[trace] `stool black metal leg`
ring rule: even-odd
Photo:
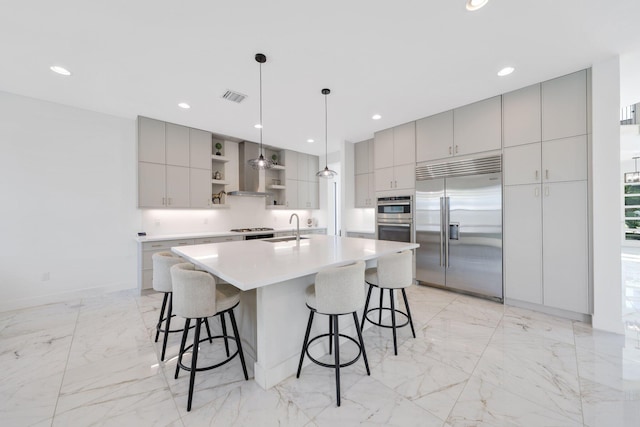
[[[208,320],[208,318],[204,318],[204,321],[208,336],[210,344],[211,342],[212,344],[212,339],[210,327]],[[228,354],[227,355],[228,357]]]
[[[237,347],[241,362],[245,379],[248,380],[248,376],[244,357],[242,348],[241,341],[238,331],[236,322],[233,310],[229,310],[229,316],[231,320],[232,326],[236,340]]]
[[[168,293],[164,293],[162,305],[157,325],[156,326],[156,331],[155,342],[157,342],[159,338],[159,337],[161,326],[163,322],[163,317],[165,310],[168,297]]]
[[[362,336],[362,334],[356,312],[353,312],[353,316],[356,329],[358,336],[365,365],[368,376],[370,373],[367,356],[366,357],[366,352]]]
[[[410,324],[413,336],[413,338],[416,338],[416,336],[413,323],[411,314],[406,293],[404,288],[402,288],[402,293],[405,305],[407,312],[408,319]]]
[[[195,381],[195,377],[197,365],[197,360],[199,343],[199,339],[201,323],[202,319],[197,319],[196,322],[194,338],[192,350],[192,357],[190,375],[190,379],[188,396],[188,400],[187,411],[191,410],[192,403],[193,391]]]
[[[306,331],[301,353],[299,364],[296,376],[296,378],[299,378],[301,371],[305,354],[307,349],[307,345],[312,324],[314,315],[314,311],[310,309],[310,313],[309,317]]]
[[[372,285],[368,285],[368,291],[364,308],[362,321],[361,325],[361,329],[365,328],[364,327],[364,324],[367,317],[367,311],[372,291]]]
[[[338,319],[338,315],[332,315],[334,318],[333,322],[334,326],[334,330],[335,362],[336,384],[337,407],[339,407],[341,403],[340,392],[340,369],[339,346],[339,334]]]
[[[168,311],[166,319],[163,343],[161,355],[161,359],[159,360],[163,361],[165,356],[166,349],[168,336],[170,329],[170,325],[172,314],[172,293],[169,293],[168,302]]]
[[[382,323],[382,317],[383,299],[383,289],[379,287],[380,295],[379,314],[379,318],[378,323]]]
[[[330,315],[329,318],[329,354],[332,354],[332,343],[333,325],[332,320],[333,322],[333,316]]]
[[[178,359],[177,361],[174,379],[177,379],[179,374],[180,364],[182,362],[182,358],[184,351],[185,346],[190,325],[190,319],[187,318],[185,321],[185,325],[183,331],[179,353]]]
[[[395,307],[393,289],[389,289],[390,302],[391,306],[392,328],[393,334],[394,350],[394,354],[397,355],[397,347],[396,326]]]
[[[229,352],[229,348],[227,334],[226,324],[224,316],[224,312],[220,314],[221,323],[224,340],[225,348],[227,357],[229,357],[230,353]]]

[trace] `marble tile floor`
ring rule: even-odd
[[[292,377],[266,392],[252,381],[243,381],[238,358],[221,368],[198,374],[192,412],[185,411],[189,376],[183,371],[177,381],[173,377],[180,334],[171,334],[165,362],[159,362],[161,343],[153,343],[154,328],[162,296],[152,293],[141,296],[132,291],[4,313],[0,313],[0,356],[3,367],[0,384],[0,426],[79,426],[100,425],[135,426],[447,426],[640,426],[640,342],[633,331],[626,337],[592,330],[589,325],[431,288],[413,286],[408,292],[418,338],[412,339],[408,326],[399,331],[399,356],[394,356],[390,330],[370,327],[364,334],[372,374],[367,377],[362,361],[342,370],[342,407],[335,407],[334,371],[311,364],[304,368],[300,379]]]

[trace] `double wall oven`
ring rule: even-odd
[[[381,197],[377,199],[376,224],[376,231],[377,239],[404,242],[415,242],[415,237],[413,221],[413,196],[394,196],[392,197]]]

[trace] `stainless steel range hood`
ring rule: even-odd
[[[265,197],[269,195],[264,189],[264,170],[255,170],[248,165],[246,161],[259,156],[259,145],[255,143],[245,141],[239,143],[239,191],[232,191],[227,194],[233,196]]]

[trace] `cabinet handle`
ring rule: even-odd
[[[390,181],[390,188],[393,188],[393,183],[394,182]]]
[[[548,181],[549,177],[549,170],[547,169],[545,169],[545,177]]]
[[[179,242],[178,245],[188,245],[188,243],[184,242]]]
[[[453,154],[452,153],[452,146],[447,147],[449,148],[449,155]]]
[[[163,206],[166,205],[166,199],[164,196],[162,199],[162,204]]]
[[[156,244],[152,245],[152,247],[160,247],[163,245],[159,244]]]
[[[535,197],[538,197],[539,196],[539,192],[540,192],[538,187],[536,187],[534,193]]]
[[[537,169],[535,172],[535,180],[537,181],[539,178],[539,172]]]
[[[549,196],[549,187],[547,187],[549,186],[545,187],[545,196]]]
[[[455,152],[457,155],[458,151],[458,145],[455,145]]]

